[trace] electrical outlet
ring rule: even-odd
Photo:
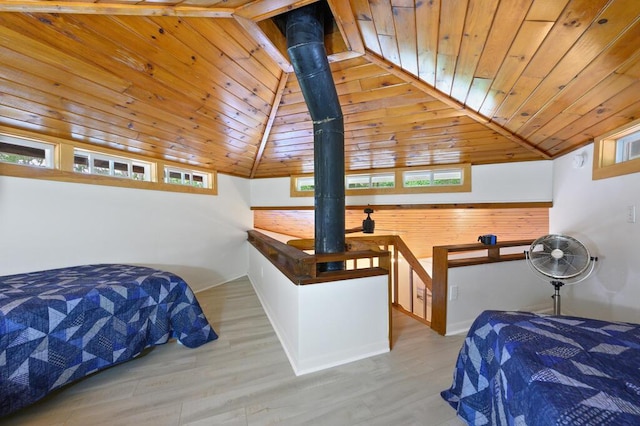
[[[627,222],[630,223],[636,223],[636,206],[634,205],[630,205],[628,206],[627,207]]]
[[[449,291],[449,299],[450,301],[457,300],[458,296],[458,286],[456,285],[451,285]]]

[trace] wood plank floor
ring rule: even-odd
[[[197,297],[209,320],[219,335],[219,339],[196,349],[188,349],[173,341],[153,349],[139,358],[98,373],[54,393],[32,406],[0,420],[0,424],[23,425],[247,425],[286,424],[293,425],[462,425],[451,408],[439,396],[440,391],[450,386],[455,361],[464,336],[441,337],[426,326],[398,312],[394,312],[394,348],[389,353],[311,374],[296,377],[248,279],[244,278],[198,293]]]

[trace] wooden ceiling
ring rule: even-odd
[[[468,162],[482,164],[554,158],[584,145],[598,135],[640,118],[640,0],[327,0],[335,20],[335,30],[327,34],[327,48],[345,120],[345,155],[347,171]],[[0,126],[19,129],[201,166],[242,177],[276,177],[313,171],[312,123],[285,50],[283,38],[271,18],[314,0],[66,1],[0,0]]]

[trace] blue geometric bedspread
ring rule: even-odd
[[[529,313],[485,311],[477,318],[469,331],[456,363],[452,387],[440,394],[457,412],[459,417],[473,425],[640,425],[640,325],[563,316],[541,316]]]
[[[175,337],[185,346],[192,348],[218,338],[205,317],[191,289],[182,279],[174,274],[145,267],[113,264],[109,265],[89,265],[0,277],[0,415],[5,415],[36,401],[53,390],[97,371],[133,358],[149,347],[167,342],[169,338]]]

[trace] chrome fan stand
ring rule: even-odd
[[[553,280],[555,281],[551,281],[552,286],[553,285],[555,290],[554,295],[551,296],[553,300],[554,317],[555,316],[559,316],[561,313],[561,302],[560,289],[564,284],[563,282]]]

